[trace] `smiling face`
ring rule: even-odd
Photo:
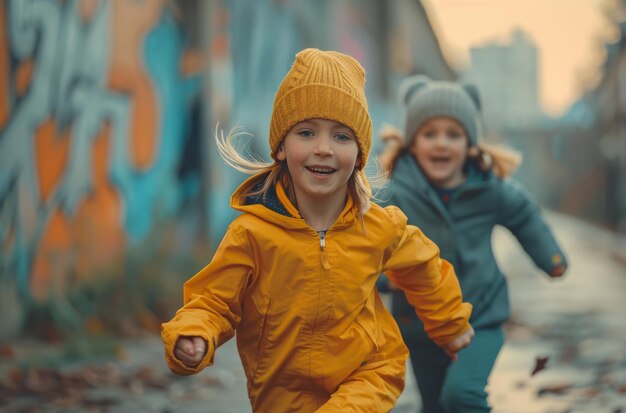
[[[299,206],[306,202],[318,203],[323,200],[334,204],[345,202],[347,194],[348,182],[355,169],[359,150],[355,135],[350,128],[341,123],[332,120],[320,119],[310,119],[298,123],[291,128],[283,140],[277,153],[277,159],[281,161],[286,160],[289,172]]]
[[[467,156],[468,144],[468,138],[462,126],[452,118],[438,117],[426,121],[416,133],[410,151],[416,160],[429,181],[434,185],[441,188],[452,188],[459,185],[465,181],[463,169]]]

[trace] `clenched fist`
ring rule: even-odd
[[[458,357],[456,353],[462,349],[468,346],[472,340],[474,336],[474,331],[471,326],[469,329],[449,343],[443,348],[450,357],[451,357],[452,361],[457,361]]]
[[[207,342],[202,337],[196,336],[181,336],[176,342],[173,355],[187,366],[193,368],[197,367],[207,353]]]

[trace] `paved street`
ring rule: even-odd
[[[497,232],[494,237],[498,259],[508,276],[514,316],[507,327],[507,342],[497,362],[489,388],[495,413],[533,413],[626,412],[626,317],[623,312],[626,301],[626,241],[607,232],[564,216],[550,214],[549,220],[569,257],[570,270],[563,280],[550,280],[535,268],[512,237],[504,231]],[[49,396],[42,402],[49,407],[41,409],[42,401],[33,394],[13,398],[1,411],[36,411],[182,412],[249,413],[244,378],[233,340],[218,350],[215,365],[196,377],[178,378],[169,373],[163,360],[160,340],[156,337],[147,337],[140,340],[124,342],[122,360],[64,366],[61,372],[69,372],[88,369],[91,384],[85,390],[63,400]],[[35,353],[54,355],[54,349],[42,348],[38,343],[19,343],[15,357],[1,363],[0,374],[6,384],[10,379],[7,375]],[[407,386],[394,413],[417,412],[420,404],[410,375]],[[531,377],[537,356],[547,358],[546,368]],[[59,380],[58,373],[48,373]]]
[[[584,412],[593,413],[626,411],[626,318],[623,313],[626,302],[626,242],[609,233],[565,217],[550,215],[550,221],[568,256],[570,269],[563,280],[554,280],[538,275],[525,255],[519,253],[519,248],[507,233],[498,233],[495,239],[499,261],[509,276],[513,314],[508,333],[508,342],[497,363],[490,386],[495,413]],[[547,369],[530,378],[536,357],[549,357]]]

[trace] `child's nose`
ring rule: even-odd
[[[435,141],[437,145],[438,146],[443,147],[448,146],[448,140],[444,134],[438,134],[436,137]]]
[[[332,139],[331,137],[326,135],[327,134],[322,134],[317,141],[317,144],[315,150],[316,154],[323,156],[325,156],[332,155],[333,151],[332,150]]]

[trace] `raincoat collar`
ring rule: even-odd
[[[267,177],[267,173],[258,175],[255,175],[249,178],[240,185],[234,192],[231,197],[231,207],[236,210],[242,212],[247,212],[267,221],[291,229],[312,229],[300,215],[298,210],[289,199],[282,184],[272,185],[265,196],[259,195],[244,197],[243,190],[250,187],[255,181],[254,188],[259,190]],[[337,229],[356,224],[358,211],[350,196],[348,196],[347,202],[339,216],[330,229]]]

